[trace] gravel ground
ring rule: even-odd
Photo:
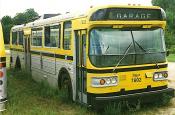
[[[170,62],[168,65],[169,79],[171,81],[175,81],[175,62]]]

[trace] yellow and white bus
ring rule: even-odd
[[[70,99],[90,106],[106,104],[106,102],[109,102],[117,100],[136,100],[134,101],[142,100],[141,102],[153,101],[165,94],[172,96],[174,96],[174,90],[167,87],[168,83],[167,79],[168,75],[167,71],[166,50],[164,38],[164,32],[166,24],[166,16],[164,11],[160,7],[154,6],[120,6],[111,5],[91,8],[87,13],[77,15],[73,15],[69,13],[53,17],[46,19],[42,19],[22,25],[14,26],[11,30],[11,66],[18,68],[27,68],[32,74],[34,80],[39,81],[45,80],[53,87],[65,88],[68,93]]]
[[[0,111],[4,111],[5,109],[5,104],[7,100],[7,93],[6,89],[7,85],[6,68],[6,57],[5,50],[4,41],[2,28],[1,23],[0,21]]]

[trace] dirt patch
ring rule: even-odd
[[[168,68],[169,80],[171,80],[175,81],[175,62],[171,62],[169,63],[168,64]]]

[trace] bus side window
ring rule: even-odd
[[[59,25],[55,25],[53,26],[49,26],[45,27],[45,46],[50,47],[60,47],[60,26]]]
[[[68,22],[64,22],[64,27],[63,40],[63,49],[68,50],[72,49],[71,48],[70,45],[71,47],[71,36],[72,32],[70,31],[72,31],[71,27],[72,29],[72,25],[71,21],[66,21]]]
[[[13,45],[17,45],[17,32],[12,32],[12,43]]]
[[[50,26],[46,26],[48,27],[45,27],[45,40],[44,38],[45,42],[45,46],[50,47]]]
[[[32,30],[32,46],[42,46],[42,28],[38,28],[40,29],[36,29]]]
[[[18,32],[19,41],[19,45],[23,45],[23,32],[21,31]]]

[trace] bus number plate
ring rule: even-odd
[[[141,82],[140,74],[133,74],[132,82]]]
[[[132,82],[141,82],[141,78],[135,77],[133,79],[132,77]]]

